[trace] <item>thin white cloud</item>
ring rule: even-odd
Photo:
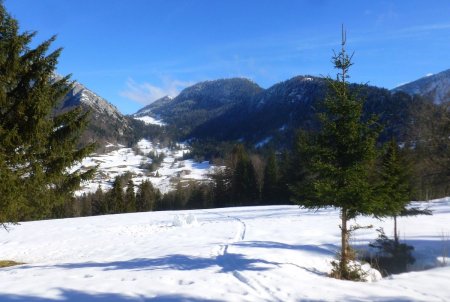
[[[437,24],[425,24],[417,26],[413,26],[405,28],[399,31],[399,32],[404,33],[419,33],[427,31],[432,31],[445,30],[450,29],[450,23],[441,23]]]
[[[391,20],[397,19],[399,15],[397,13],[391,5],[386,11],[378,15],[376,22],[378,25],[383,24],[390,21]]]
[[[146,82],[138,83],[131,78],[128,79],[126,83],[126,88],[120,92],[120,95],[135,102],[145,105],[149,104],[160,98],[165,96],[169,96],[173,97],[177,96],[182,89],[193,84],[190,82],[186,82],[177,80],[173,80],[167,77],[162,79],[162,83],[161,87]]]

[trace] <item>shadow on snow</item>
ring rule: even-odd
[[[175,254],[153,259],[149,258],[140,258],[123,261],[101,262],[67,263],[59,264],[48,266],[37,266],[25,265],[16,268],[19,269],[46,268],[82,269],[83,268],[99,268],[105,271],[116,270],[135,270],[139,271],[148,270],[165,270],[167,269],[185,271],[198,270],[217,267],[219,271],[224,273],[234,271],[262,271],[270,269],[279,264],[261,259],[250,259],[241,254],[226,253],[213,258],[207,258]]]
[[[140,295],[136,296],[132,296],[110,293],[87,293],[79,291],[66,289],[58,289],[61,293],[53,299],[26,295],[16,295],[0,294],[0,301],[5,302],[32,302],[55,301],[72,301],[95,302],[124,301],[123,302],[139,301],[140,302],[146,301],[151,302],[163,302],[161,301],[170,302],[181,301],[204,302],[221,301],[219,300],[210,300],[181,295],[173,294],[166,295],[164,294],[153,297],[148,297]]]
[[[5,302],[33,302],[56,301],[77,301],[90,302],[107,302],[111,301],[124,302],[133,302],[135,301],[144,302],[219,302],[223,300],[216,300],[197,298],[189,296],[174,294],[163,294],[152,297],[147,297],[142,295],[132,296],[110,293],[87,293],[79,291],[66,289],[59,289],[60,295],[54,299],[24,295],[16,295],[0,294],[0,301]],[[394,297],[368,297],[362,300],[366,301],[367,299],[371,301],[382,302],[395,301],[402,302],[411,301],[411,299],[400,296]],[[361,301],[361,299],[357,299],[347,296],[343,298],[347,301],[352,302]],[[303,301],[314,302],[323,301],[325,300],[303,299],[300,298],[298,301]]]
[[[326,255],[335,255],[338,248],[336,245],[329,244],[323,245],[317,246],[319,245],[292,245],[278,242],[268,241],[242,241],[231,245],[236,246],[256,248],[264,248],[283,249],[287,249],[292,250],[309,252],[317,254]]]

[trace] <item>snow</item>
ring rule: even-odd
[[[393,89],[393,91],[403,91],[407,93],[412,95],[416,94],[424,96],[432,97],[435,104],[440,104],[444,102],[449,99],[450,91],[449,89],[450,85],[450,70],[446,70],[437,74],[427,74],[426,76],[415,81],[404,84]]]
[[[267,137],[263,139],[255,144],[255,148],[260,148],[267,144],[272,140],[272,136],[268,136],[270,137]]]
[[[83,182],[81,190],[77,191],[75,195],[82,195],[83,193],[94,192],[99,186],[104,190],[110,189],[115,178],[128,172],[132,174],[132,179],[136,186],[140,184],[144,181],[148,180],[163,193],[173,190],[178,182],[183,182],[194,181],[201,182],[210,180],[209,176],[215,168],[207,161],[199,163],[192,160],[184,160],[182,156],[190,151],[185,144],[178,144],[178,149],[170,149],[144,139],[142,139],[137,144],[135,148],[126,148],[121,145],[115,145],[109,144],[105,147],[112,150],[104,154],[96,154],[86,158],[79,164],[71,169],[86,168],[97,166],[97,172],[92,181]],[[144,166],[151,164],[152,160],[148,156],[151,152],[158,154],[164,153],[165,157],[159,168],[155,171],[150,171]]]
[[[75,81],[73,88],[74,94],[81,93],[80,101],[85,104],[99,112],[103,112],[110,116],[121,116],[121,115],[116,107],[81,84]]]
[[[179,226],[177,227],[183,226],[194,225],[198,224],[196,217],[191,213],[187,215],[183,214],[179,215],[175,215],[173,221],[173,226]]]
[[[9,232],[0,231],[1,258],[19,261],[27,264],[0,269],[0,301],[224,301],[450,301],[448,286],[450,267],[442,262],[443,252],[450,243],[442,234],[450,234],[450,197],[429,203],[434,216],[401,217],[398,222],[402,240],[415,246],[416,269],[425,264],[432,264],[431,269],[414,271],[389,277],[376,282],[364,283],[336,280],[326,276],[340,244],[339,213],[332,209],[310,211],[293,206],[274,206],[138,213],[67,219],[27,222],[12,226]],[[352,238],[352,244],[359,249],[367,248],[367,243],[377,237],[375,227],[383,227],[389,236],[394,224],[391,219],[379,220],[364,217],[357,220],[360,225],[374,224],[375,228],[358,230]]]
[[[288,125],[286,124],[283,125],[277,130],[281,131],[285,131],[288,127]]]
[[[134,119],[142,121],[146,124],[149,125],[149,124],[153,125],[164,126],[167,124],[162,121],[162,120],[154,118],[150,116],[142,116],[138,117],[134,117]]]

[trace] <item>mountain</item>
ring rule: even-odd
[[[326,84],[323,79],[307,76],[299,76],[289,80],[276,84],[269,88],[261,91],[253,96],[250,102],[237,104],[219,116],[204,123],[192,131],[192,136],[198,138],[204,138],[224,140],[242,140],[255,143],[262,140],[276,136],[289,128],[297,128],[301,126],[307,126],[311,121],[310,117],[313,116],[312,109],[312,104],[326,93]]]
[[[178,132],[182,138],[193,139],[203,141],[232,141],[239,140],[259,147],[269,143],[276,148],[289,147],[297,129],[316,129],[318,125],[316,112],[320,109],[320,101],[324,99],[328,90],[327,79],[311,76],[298,76],[276,84],[267,89],[263,89],[249,80],[243,79],[233,79],[201,82],[185,89],[176,98],[172,99],[166,97],[155,102],[137,112],[135,116],[149,115],[161,119]],[[382,137],[386,139],[394,135],[400,138],[405,134],[406,126],[408,122],[410,109],[414,101],[408,94],[401,92],[392,92],[386,89],[367,85],[351,84],[350,86],[357,95],[367,100],[365,104],[365,115],[368,119],[373,114],[378,115],[381,122],[385,127]]]
[[[140,117],[147,116],[153,112],[154,111],[155,112],[159,111],[162,107],[164,107],[173,100],[173,98],[169,96],[165,96],[144,107],[138,111],[134,114],[133,113],[133,117]]]
[[[399,86],[392,90],[395,92],[402,91],[411,95],[417,95],[425,97],[433,100],[435,104],[439,104],[450,101],[450,69],[433,75],[427,76],[406,84]]]
[[[72,88],[65,97],[60,105],[56,110],[56,114],[59,112],[63,112],[71,109],[77,106],[81,106],[85,110],[90,111],[90,121],[87,129],[83,135],[81,140],[82,142],[97,141],[100,145],[104,142],[117,143],[125,143],[133,137],[133,131],[130,119],[120,113],[116,107],[103,98],[99,96],[78,82],[74,82]]]
[[[320,109],[320,101],[324,99],[328,90],[327,82],[324,78],[308,76],[298,76],[288,80],[278,83],[254,96],[249,105],[245,106],[239,104],[220,115],[196,127],[191,133],[192,137],[204,139],[229,140],[242,140],[260,146],[270,142],[275,147],[289,147],[297,129],[317,130],[318,124],[316,112]],[[351,84],[351,88],[358,96],[366,99],[365,108],[366,119],[373,114],[378,115],[381,123],[385,125],[385,129],[383,133],[383,140],[394,135],[400,138],[404,135],[409,114],[409,109],[413,103],[413,99],[405,93],[392,93],[385,89],[367,85]]]
[[[249,80],[240,78],[201,82],[185,89],[174,99],[165,97],[136,112],[136,116],[149,116],[162,119],[177,137],[197,141],[200,149],[205,148],[204,141],[210,141],[212,146],[217,142],[241,141],[257,147],[267,145],[277,148],[290,147],[297,129],[318,129],[317,113],[320,109],[320,101],[324,99],[328,91],[327,80],[321,77],[307,76],[297,76],[264,89]],[[350,84],[350,87],[358,97],[365,99],[364,115],[367,119],[374,115],[378,116],[379,122],[384,127],[381,136],[382,142],[394,136],[401,140],[405,138],[411,123],[413,109],[421,102],[431,98],[436,103],[446,102],[450,95],[450,69],[438,74],[421,79],[390,91],[386,89],[362,84]],[[413,93],[421,95],[421,99],[413,97]]]
[[[138,111],[134,116],[142,116],[146,114],[151,116],[160,118],[166,123],[175,127],[179,131],[181,136],[189,135],[196,127],[217,117],[229,110],[238,104],[249,104],[253,97],[262,91],[263,89],[253,82],[247,79],[239,78],[232,78],[201,82],[182,90],[178,96],[172,99],[168,97],[160,99]]]

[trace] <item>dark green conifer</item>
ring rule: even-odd
[[[233,173],[232,182],[233,202],[238,205],[242,205],[255,203],[259,198],[259,191],[256,176],[255,170],[251,161],[243,145],[237,145],[233,151],[233,155],[235,163],[235,167]]]
[[[333,207],[340,209],[341,221],[341,244],[340,261],[335,265],[334,276],[341,279],[353,279],[354,275],[348,264],[352,257],[349,241],[350,232],[356,228],[348,225],[349,220],[359,215],[386,214],[380,210],[383,206],[375,196],[371,177],[376,156],[376,142],[379,132],[373,119],[367,121],[363,121],[363,108],[364,100],[359,98],[350,91],[347,81],[352,56],[347,54],[345,48],[346,38],[343,30],[342,47],[341,51],[333,56],[334,67],[339,70],[336,80],[328,79],[330,90],[323,103],[323,111],[318,115],[321,126],[320,131],[315,135],[303,135],[300,141],[303,145],[300,152],[306,157],[301,161],[305,166],[300,168],[306,172],[299,186],[294,186],[295,201],[303,206],[312,208]]]
[[[49,217],[55,207],[60,206],[69,199],[82,181],[92,176],[94,170],[69,169],[93,150],[93,146],[78,148],[78,140],[87,123],[87,114],[78,109],[56,116],[52,113],[54,109],[70,89],[69,77],[56,78],[54,73],[61,49],[48,53],[51,45],[54,41],[55,36],[33,48],[30,45],[36,33],[19,33],[18,22],[6,12],[4,6],[0,3],[0,207],[0,224],[17,221],[19,219],[36,219]]]
[[[120,176],[116,176],[112,186],[112,188],[109,193],[110,197],[109,198],[109,209],[111,214],[122,213],[124,213],[126,209],[125,205],[124,192],[123,186],[122,183],[122,179]]]
[[[211,176],[213,183],[213,190],[212,188],[213,193],[214,207],[222,207],[231,204],[231,196],[232,174],[232,170],[228,167],[223,168],[225,169],[217,168]]]
[[[92,200],[92,215],[101,215],[109,213],[109,205],[107,199],[107,194],[105,194],[102,190],[100,186],[99,186],[94,194],[93,193]]]
[[[279,174],[277,162],[275,153],[272,151],[269,156],[264,170],[264,176],[262,194],[262,199],[267,203],[280,202],[282,199],[279,181]]]
[[[125,208],[126,212],[130,213],[136,211],[136,197],[134,187],[134,182],[130,179],[127,184],[125,195]]]
[[[141,212],[146,211],[152,211],[154,208],[157,198],[157,194],[151,182],[147,180],[145,180],[139,185],[138,190],[136,196],[136,210]]]
[[[383,199],[384,203],[383,214],[391,216],[394,218],[394,238],[395,244],[398,244],[397,217],[406,211],[406,206],[410,201],[412,196],[410,165],[405,160],[394,138],[389,143],[386,151],[382,158],[382,165],[380,173],[379,196]]]

